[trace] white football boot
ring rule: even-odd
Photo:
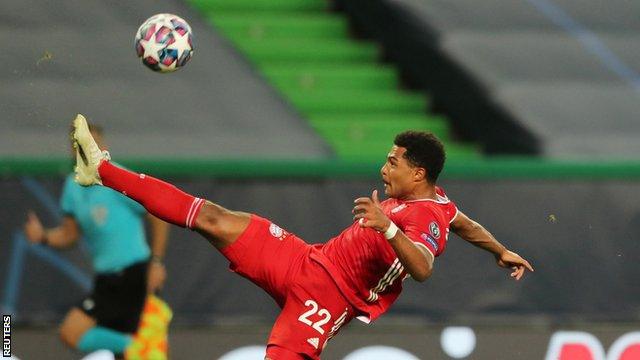
[[[82,186],[88,186],[96,184],[102,185],[98,170],[98,167],[103,160],[111,160],[108,151],[101,151],[90,132],[87,122],[83,115],[78,114],[73,123],[73,129],[72,136],[73,146],[76,152],[75,181]]]

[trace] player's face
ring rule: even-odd
[[[393,198],[402,199],[409,196],[413,191],[415,187],[415,183],[414,178],[416,174],[416,168],[410,164],[404,156],[406,152],[406,148],[394,145],[391,149],[387,156],[387,160],[381,170],[382,179],[384,184],[385,195]]]

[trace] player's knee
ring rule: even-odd
[[[246,227],[250,220],[250,215],[242,212],[232,211],[210,202],[205,202],[196,219],[195,229],[209,237],[223,240],[228,239],[233,239],[239,235]]]
[[[195,225],[196,229],[204,230],[215,235],[215,234],[219,232],[225,216],[227,216],[228,210],[216,204],[207,201],[203,206],[200,211],[196,219]]]
[[[198,215],[196,221],[196,228],[206,230],[213,233],[221,233],[228,229],[242,213],[231,211],[219,205],[207,201],[203,206]]]

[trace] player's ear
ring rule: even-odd
[[[414,181],[419,182],[424,181],[426,178],[427,174],[427,170],[424,168],[420,167],[416,167],[414,170]]]

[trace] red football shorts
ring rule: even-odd
[[[222,253],[230,262],[230,269],[255,283],[271,295],[282,309],[272,329],[268,342],[267,355],[275,360],[296,358],[284,354],[292,352],[299,355],[298,358],[318,359],[327,341],[337,333],[341,326],[349,322],[355,315],[354,309],[342,294],[324,268],[308,256],[312,247],[296,236],[282,229],[268,220],[252,214],[250,224],[240,237],[232,244],[222,249]],[[282,347],[285,351],[277,350]]]

